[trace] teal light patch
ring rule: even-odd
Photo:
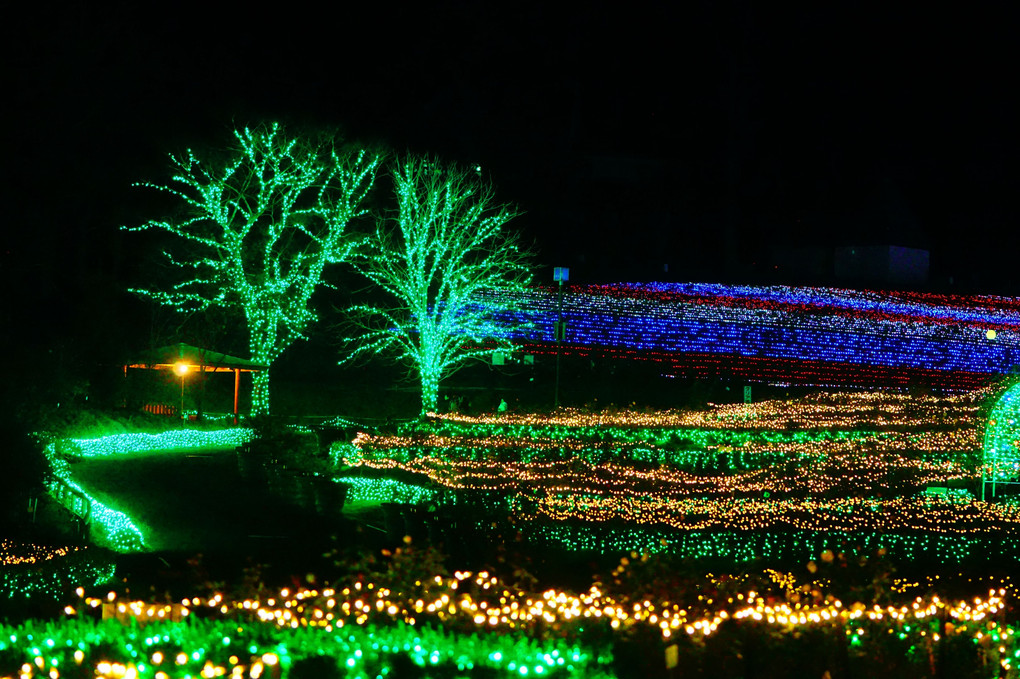
[[[176,450],[188,450],[235,447],[251,441],[255,435],[251,429],[241,428],[231,428],[222,430],[208,431],[188,430],[184,429],[167,431],[157,434],[136,433],[132,434],[111,435],[94,439],[70,439],[56,444],[60,453],[74,457],[92,458],[131,454],[141,452]]]
[[[347,503],[360,502],[396,502],[404,504],[417,504],[424,503],[434,500],[438,494],[438,490],[414,485],[390,479],[375,479],[353,476],[335,478],[337,482],[343,483],[349,486],[347,498]]]

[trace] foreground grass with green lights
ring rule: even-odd
[[[133,596],[128,584],[80,589],[44,619],[0,622],[0,677],[317,677],[646,677],[667,676],[679,658],[686,676],[743,676],[754,667],[759,676],[939,676],[951,671],[961,676],[1018,676],[1015,666],[1020,654],[1015,610],[1006,605],[1018,592],[1009,575],[980,577],[947,574],[897,579],[884,555],[824,552],[795,572],[756,568],[728,574],[704,573],[677,559],[634,554],[624,557],[610,570],[596,573],[586,590],[540,585],[525,571],[528,555],[512,555],[509,572],[448,570],[443,554],[405,542],[404,546],[378,554],[338,555],[336,576],[322,582],[309,575],[304,586],[272,587],[256,578],[226,588],[210,583],[170,595]],[[797,657],[795,665],[777,662],[784,657]]]
[[[7,667],[0,666],[0,677],[170,677],[259,676],[352,677],[401,676],[400,668],[414,668],[403,676],[610,677],[612,673],[599,667],[606,657],[593,657],[574,644],[535,641],[522,636],[515,638],[470,634],[452,634],[439,629],[398,624],[390,627],[368,626],[329,633],[303,628],[266,630],[263,624],[244,625],[232,620],[150,623],[143,629],[117,621],[67,620],[57,625],[32,623],[0,630],[8,641],[0,643],[0,656],[7,656]],[[22,644],[18,652],[6,651]]]

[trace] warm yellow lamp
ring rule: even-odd
[[[184,408],[184,378],[189,370],[190,366],[183,362],[177,362],[174,366],[174,372],[181,377],[181,398],[180,415],[183,421],[185,417]]]

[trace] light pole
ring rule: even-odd
[[[557,345],[556,356],[555,390],[554,393],[554,407],[559,408],[560,355],[562,341],[565,336],[565,325],[562,319],[562,305],[563,283],[569,279],[569,268],[563,267],[554,267],[554,281],[558,282],[558,313],[555,331]]]
[[[174,372],[179,375],[181,380],[180,413],[183,422],[185,418],[184,407],[184,379],[189,370],[189,365],[182,362],[177,362],[174,366]]]

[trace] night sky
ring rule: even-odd
[[[153,9],[126,2],[61,10],[27,10],[4,21],[5,237],[0,253],[5,297],[2,322],[46,343],[65,328],[119,329],[134,342],[152,330],[136,322],[145,309],[122,292],[126,284],[143,282],[148,260],[138,236],[117,230],[121,224],[140,224],[165,206],[131,182],[166,179],[168,152],[222,148],[234,127],[276,119],[292,125],[340,126],[350,138],[482,166],[501,197],[526,211],[516,224],[536,246],[542,281],[552,266],[570,266],[577,282],[636,280],[794,283],[770,265],[776,248],[877,244],[927,248],[931,253],[931,289],[1020,295],[1016,262],[1019,173],[1016,82],[1016,14],[1012,3],[967,5],[816,3],[796,10],[738,3],[658,3],[654,5],[466,2],[390,4],[356,10],[341,2],[326,12],[295,3],[278,3],[271,11],[187,9],[166,2]]]

